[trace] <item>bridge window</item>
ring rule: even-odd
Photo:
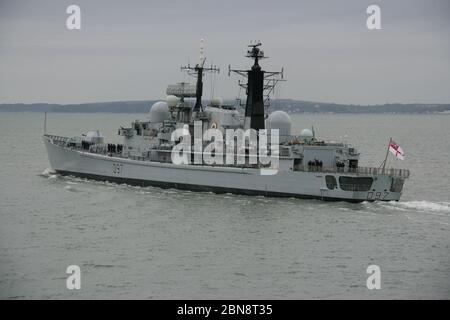
[[[392,181],[390,189],[391,192],[401,192],[403,188],[404,180],[400,178],[392,178]]]
[[[347,191],[369,191],[371,188],[373,182],[373,178],[369,177],[354,177],[342,176],[340,177],[339,178],[339,183],[342,190]]]
[[[358,160],[349,160],[349,169],[352,170],[356,169],[358,166]]]
[[[295,158],[294,161],[293,167],[293,171],[299,171],[301,170],[302,160],[304,159],[299,158]]]
[[[336,188],[337,184],[337,182],[335,176],[328,175],[324,178],[326,179],[326,184],[328,189],[332,190]]]

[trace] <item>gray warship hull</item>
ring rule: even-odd
[[[274,197],[290,197],[336,201],[360,202],[365,201],[398,201],[401,196],[401,191],[397,192],[392,190],[394,179],[403,179],[386,173],[335,172],[305,171],[288,171],[280,170],[276,175],[261,175],[260,169],[254,168],[218,166],[191,165],[181,165],[143,160],[138,160],[105,154],[92,153],[87,151],[68,147],[59,142],[65,138],[49,135],[43,137],[51,168],[59,174],[104,181],[142,186],[150,186],[222,193],[269,196]],[[341,176],[347,178],[355,177],[359,178],[364,177],[373,179],[369,190],[362,191],[355,188],[344,190],[342,185],[338,184],[332,188],[328,187],[326,177],[334,176],[336,181],[340,181]]]

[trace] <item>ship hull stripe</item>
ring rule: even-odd
[[[130,178],[105,176],[93,174],[76,172],[61,170],[56,170],[57,173],[66,176],[71,176],[101,181],[114,182],[114,183],[145,187],[150,186],[166,189],[171,188],[185,190],[204,192],[211,192],[221,194],[227,193],[244,195],[255,196],[281,197],[290,198],[315,199],[329,201],[342,201],[355,203],[359,203],[365,201],[371,201],[366,199],[346,199],[334,197],[307,195],[279,192],[233,188],[215,186],[199,185],[180,183],[147,180]]]

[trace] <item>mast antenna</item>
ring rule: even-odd
[[[203,66],[205,61],[204,52],[204,39],[202,39],[204,38],[200,39],[200,50],[199,65],[202,66]]]
[[[265,128],[265,119],[267,114],[270,101],[270,95],[273,94],[274,89],[278,82],[285,81],[283,78],[283,73],[284,69],[275,72],[262,70],[258,60],[268,58],[264,55],[264,51],[260,49],[261,41],[253,41],[248,44],[248,48],[246,56],[254,61],[253,66],[248,70],[241,70],[228,68],[228,75],[233,72],[247,79],[247,83],[238,82],[239,86],[246,90],[247,97],[245,109],[245,117],[244,128],[251,128],[257,130]]]
[[[203,91],[203,78],[204,72],[215,72],[219,73],[220,69],[215,66],[212,66],[206,69],[204,66],[206,59],[204,56],[204,39],[200,39],[200,52],[199,63],[195,67],[191,67],[188,63],[188,66],[181,67],[181,71],[186,71],[189,75],[196,76],[197,80],[196,85],[196,101],[192,111],[203,111],[203,107],[201,102]]]

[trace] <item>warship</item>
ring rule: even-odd
[[[252,60],[251,68],[242,70],[228,68],[228,77],[232,73],[244,80],[238,82],[239,88],[245,90],[245,103],[239,99],[227,106],[221,98],[213,97],[204,106],[202,100],[204,75],[221,71],[215,66],[206,67],[202,44],[200,50],[200,59],[195,66],[188,65],[181,68],[196,80],[195,84],[183,82],[167,86],[166,99],[152,104],[147,119],[133,121],[130,127],[119,127],[118,134],[123,140],[121,144],[108,143],[99,130],[93,130],[75,137],[65,137],[48,134],[45,129],[43,138],[52,171],[62,175],[142,186],[151,186],[199,191],[280,197],[292,197],[324,200],[357,202],[368,201],[399,201],[404,183],[410,174],[409,170],[383,167],[364,167],[359,164],[360,153],[353,146],[343,142],[328,142],[317,138],[314,128],[303,129],[299,135],[291,135],[292,118],[284,111],[275,111],[269,114],[270,99],[275,87],[283,79],[283,70],[274,72],[262,70],[259,62],[266,57],[260,41],[250,43],[246,56]],[[249,142],[236,145],[227,139],[225,144],[226,152],[217,147],[209,149],[210,156],[214,154],[215,162],[207,161],[207,157],[202,157],[207,141],[202,140],[202,133],[215,128],[224,138],[229,130],[241,132],[256,132],[256,145],[266,143],[266,149],[257,148]],[[174,161],[174,150],[180,151],[179,145],[187,146],[188,154],[183,161]],[[270,156],[271,162],[254,161],[263,151]],[[182,129],[183,135],[176,135]]]

